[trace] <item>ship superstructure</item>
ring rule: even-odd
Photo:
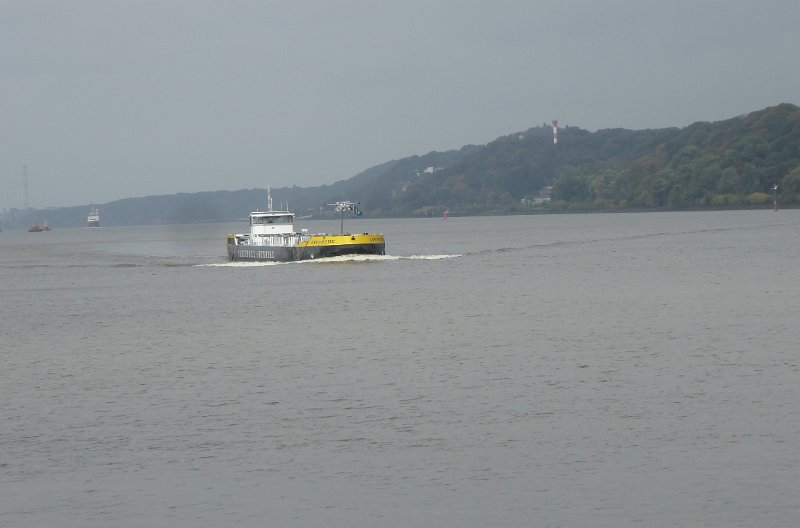
[[[99,210],[96,208],[92,208],[91,212],[87,217],[87,227],[100,227],[100,221]]]

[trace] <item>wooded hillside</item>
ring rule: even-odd
[[[437,152],[390,161],[368,169],[349,179],[316,188],[273,188],[274,203],[287,203],[298,216],[330,214],[323,204],[345,199],[359,201],[367,216],[409,216],[438,215],[446,209],[452,214],[506,214],[578,210],[669,209],[766,206],[771,202],[774,184],[782,206],[800,205],[800,108],[791,104],[781,104],[742,116],[714,123],[698,122],[684,128],[645,130],[608,129],[591,132],[575,127],[560,128],[558,144],[553,144],[551,127],[547,123],[502,137],[482,146],[469,145],[455,151]],[[251,189],[130,198],[100,205],[103,225],[182,223],[246,219],[249,211],[265,207],[265,189]],[[7,227],[23,227],[35,216],[47,219],[50,225],[83,226],[89,205],[40,211],[17,211],[13,219],[3,219]]]

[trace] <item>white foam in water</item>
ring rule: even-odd
[[[306,264],[317,262],[359,262],[382,261],[415,260],[438,260],[461,256],[459,255],[417,255],[407,256],[385,255],[346,255],[340,256],[306,260],[298,262]]]
[[[389,261],[406,260],[439,260],[458,257],[462,256],[454,253],[453,255],[445,254],[441,255],[419,255],[403,256],[381,255],[349,255],[306,260],[300,261],[278,262],[232,262],[205,264],[197,265],[201,267],[248,267],[271,266],[285,264],[301,264],[324,263],[351,262]]]
[[[439,260],[451,258],[461,257],[463,255],[457,254],[450,255],[448,254],[442,254],[440,255],[414,255],[406,257],[400,257],[401,259],[408,260]]]

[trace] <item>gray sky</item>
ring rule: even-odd
[[[552,120],[592,130],[607,128],[658,128],[725,119],[783,102],[800,104],[800,2],[796,0],[491,0],[69,0],[0,0],[0,208],[23,206],[22,166],[27,164],[31,206],[38,207],[101,203],[132,196],[287,185],[311,186],[343,180],[375,164],[408,156],[478,144]]]

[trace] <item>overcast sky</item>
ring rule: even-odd
[[[99,204],[125,197],[197,191],[330,184],[388,160],[479,143],[557,119],[563,124],[594,130],[605,128],[658,128],[725,119],[783,102],[800,103],[800,1],[796,0],[371,0],[0,0],[0,208],[23,206],[22,166],[27,166],[31,207]]]

